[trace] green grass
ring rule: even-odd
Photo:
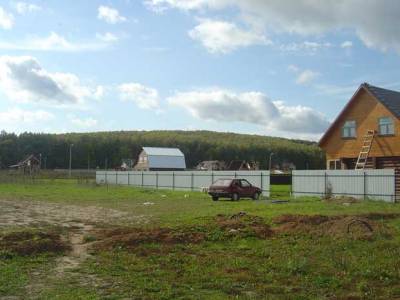
[[[189,224],[198,222],[202,217],[211,216],[222,213],[231,214],[242,211],[268,218],[286,213],[309,214],[347,214],[378,211],[383,212],[400,211],[400,206],[387,203],[371,201],[359,202],[348,207],[338,203],[323,203],[318,198],[306,197],[291,200],[284,204],[275,204],[267,199],[256,201],[245,199],[235,202],[224,199],[214,203],[206,193],[194,192],[144,189],[122,186],[111,186],[81,185],[65,180],[51,183],[25,185],[17,184],[0,184],[0,194],[2,199],[43,201],[62,204],[73,204],[83,206],[94,206],[110,208],[133,213],[131,214],[149,216],[155,225],[166,225],[173,226],[185,223]],[[290,186],[272,186],[272,194],[276,191],[284,192],[289,190]],[[145,206],[145,202],[151,202],[155,205]],[[290,199],[286,196],[281,199]]]
[[[98,251],[77,269],[61,278],[50,278],[36,296],[43,299],[252,299],[342,299],[349,297],[356,299],[392,299],[400,297],[400,219],[379,221],[390,227],[392,237],[378,236],[371,240],[354,240],[347,238],[320,237],[305,233],[294,235],[280,235],[265,239],[243,236],[226,240],[218,238],[217,231],[215,240],[209,240],[196,244],[186,244],[170,245],[158,243],[142,244],[133,249],[122,249],[110,251]],[[210,219],[218,214],[232,214],[244,211],[249,214],[260,216],[269,224],[274,216],[285,214],[320,214],[327,215],[400,212],[400,205],[369,201],[355,203],[348,206],[338,203],[328,203],[316,198],[289,199],[290,186],[273,186],[272,192],[289,202],[276,204],[267,199],[256,201],[244,199],[238,202],[224,201],[213,202],[206,194],[194,192],[151,190],[128,187],[107,187],[91,185],[77,185],[65,180],[50,183],[26,185],[14,184],[0,184],[0,199],[25,200],[110,208],[148,217],[152,221],[145,226],[175,227],[202,226],[209,223]],[[33,281],[37,273],[43,274],[49,271],[57,257],[41,255],[37,256],[5,258],[0,256],[0,296],[22,296],[24,288]],[[88,283],[88,278],[96,277],[97,285]],[[154,202],[147,207],[144,202]]]

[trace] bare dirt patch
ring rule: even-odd
[[[218,227],[228,232],[236,235],[238,234],[242,234],[245,236],[254,236],[260,238],[265,238],[273,236],[273,232],[269,225],[265,223],[264,219],[260,217],[256,216],[249,215],[245,212],[241,212],[230,216],[224,215],[216,215],[215,221]]]
[[[94,243],[94,249],[108,250],[114,248],[131,248],[141,244],[156,243],[167,245],[185,243],[183,244],[192,243],[198,243],[204,241],[206,235],[202,232],[191,232],[190,229],[177,229],[163,228],[149,229],[145,230],[136,228],[118,228],[111,230],[104,230],[97,233],[97,237],[98,241]]]
[[[355,239],[371,239],[378,235],[382,235],[388,237],[391,235],[391,230],[384,224],[377,220],[389,219],[399,217],[399,215],[394,214],[390,214],[370,213],[372,214],[354,215],[329,216],[317,215],[284,215],[274,218],[273,222],[278,225],[274,230],[275,232],[283,234],[310,234],[316,236],[348,237]]]
[[[97,232],[96,238],[98,241],[93,244],[93,249],[98,250],[109,250],[115,248],[135,248],[142,244],[149,244],[154,243],[163,245],[186,244],[194,244],[206,241],[225,240],[235,238],[250,237],[256,237],[262,239],[272,236],[273,232],[268,224],[265,223],[262,218],[241,212],[234,215],[218,215],[206,225],[200,226],[192,226],[176,228],[155,228],[151,229],[129,228],[115,228],[111,230],[102,230]]]
[[[127,212],[94,206],[87,206],[69,205],[39,201],[15,200],[0,200],[0,228],[11,226],[41,226],[45,224],[67,227],[76,226],[77,222],[92,224],[96,223],[115,224],[120,224],[127,223],[140,224],[148,222],[147,216],[138,216]]]
[[[43,231],[32,230],[28,231],[17,231],[4,234],[0,236],[0,252],[10,255],[22,255],[20,256],[34,255],[44,253],[62,253],[70,249],[69,245],[63,241],[61,236],[59,233],[48,231]]]

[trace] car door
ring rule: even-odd
[[[252,185],[246,180],[241,180],[240,183],[241,183],[242,193],[243,196],[248,196],[246,197],[252,196],[253,192],[252,191]]]

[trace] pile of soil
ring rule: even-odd
[[[4,254],[13,255],[19,255],[23,256],[34,255],[44,253],[62,253],[69,250],[69,246],[62,240],[60,235],[54,232],[36,231],[19,231],[15,232],[12,232],[0,235],[0,252]]]
[[[147,244],[154,243],[166,245],[183,244],[194,244],[206,241],[226,240],[236,238],[248,237],[250,236],[264,239],[273,235],[273,231],[260,217],[247,215],[245,212],[233,215],[218,215],[206,225],[198,226],[174,228],[157,228],[151,229],[129,228],[117,228],[109,230],[104,230],[96,232],[96,241],[92,248],[96,250],[106,250],[116,248],[134,248],[142,244]]]
[[[274,218],[273,222],[278,225],[274,230],[278,233],[285,234],[309,234],[315,236],[322,236],[326,235],[334,237],[348,237],[354,239],[364,239],[368,240],[377,235],[383,235],[389,237],[391,234],[389,228],[377,220],[399,217],[394,214],[386,214],[370,213],[372,214],[332,216],[314,215],[284,215]]]
[[[281,234],[308,234],[314,236],[349,237],[355,239],[370,239],[376,236],[377,234],[390,236],[390,230],[379,220],[400,217],[398,214],[383,214],[375,213],[353,216],[342,215],[338,216],[310,215],[283,215],[273,219],[273,223],[277,225],[273,227],[265,223],[264,219],[260,217],[249,215],[244,212],[232,215],[218,215],[214,218],[207,221],[206,225],[191,226],[176,228],[155,228],[151,229],[133,228],[124,228],[104,229],[95,233],[97,241],[91,246],[95,250],[108,250],[116,248],[132,249],[144,244],[150,244],[154,243],[167,246],[177,244],[195,244],[207,241],[222,241],[242,238],[253,237],[261,239],[266,239]]]
[[[157,243],[166,245],[170,245],[184,243],[198,243],[204,241],[206,235],[202,232],[195,232],[188,230],[161,228],[151,229],[127,228],[116,228],[118,229],[104,230],[95,234],[97,235],[96,239],[100,241],[94,243],[93,249],[104,250],[116,248],[133,248],[141,244]]]
[[[266,224],[263,218],[256,216],[249,215],[244,212],[240,212],[240,213],[232,215],[216,215],[215,222],[219,229],[223,230],[226,233],[237,236],[244,237],[254,236],[263,239],[273,236],[273,231],[268,224]]]

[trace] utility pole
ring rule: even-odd
[[[275,153],[271,152],[269,158],[269,171],[271,171],[272,163],[272,157],[274,154]]]
[[[72,148],[74,145],[75,144],[70,144],[69,149],[69,177],[71,178],[72,160]]]

